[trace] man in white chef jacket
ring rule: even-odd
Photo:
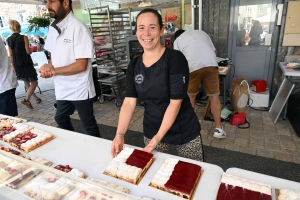
[[[40,68],[41,77],[47,78],[53,76],[54,80],[56,100],[57,100],[57,111],[55,115],[55,120],[61,129],[62,128],[68,130],[75,131],[70,120],[70,116],[77,110],[81,121],[86,132],[91,136],[100,137],[99,129],[97,125],[93,111],[93,99],[96,95],[92,76],[92,71],[93,45],[91,35],[89,30],[84,23],[76,18],[72,12],[72,0],[45,0],[46,6],[51,17],[55,19],[55,20],[50,26],[46,42],[44,48],[51,53],[51,61]]]

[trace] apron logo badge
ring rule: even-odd
[[[142,74],[139,74],[135,76],[135,81],[137,84],[141,84],[143,82],[144,78]]]

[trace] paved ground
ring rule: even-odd
[[[201,133],[204,145],[241,152],[289,162],[300,164],[300,139],[295,133],[288,120],[283,120],[280,118],[276,124],[273,123],[268,112],[259,111],[248,108],[246,109],[247,119],[251,124],[250,129],[240,129],[234,126],[232,126],[227,122],[223,122],[223,125],[227,134],[226,139],[218,139],[213,137],[214,126],[213,122],[203,120],[204,111],[204,107],[196,106],[195,110],[200,121],[202,128]],[[25,93],[24,88],[21,84],[17,90],[19,117],[32,121],[53,126],[57,126],[53,118],[56,111],[53,105],[55,102],[55,97],[53,87],[53,81],[50,79],[40,79],[39,84],[42,91],[46,91],[41,94],[37,94],[42,100],[41,104],[36,104],[33,98],[31,101],[34,108],[32,111],[20,103],[20,102]],[[102,104],[95,102],[94,105],[95,116],[98,123],[111,126],[117,126],[119,113],[119,109],[114,103],[114,101],[106,101]],[[142,132],[143,107],[137,107],[133,119],[129,128],[131,130]],[[77,119],[79,118],[77,113],[73,113],[72,118]]]

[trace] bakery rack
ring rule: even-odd
[[[108,5],[103,7],[91,8],[88,9],[89,14],[91,31],[94,42],[94,47],[97,66],[98,72],[98,79],[100,86],[101,94],[99,99],[99,103],[104,103],[105,98],[111,97],[115,97],[115,103],[117,107],[121,106],[122,102],[122,97],[125,89],[126,83],[126,77],[123,71],[127,68],[126,37],[131,36],[132,34],[132,29],[130,19],[131,19],[130,10],[129,8],[126,9],[110,10]],[[113,93],[107,94],[103,86],[109,86]]]

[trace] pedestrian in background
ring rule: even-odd
[[[28,37],[20,34],[20,25],[18,21],[14,20],[9,20],[9,27],[13,33],[7,40],[9,53],[10,55],[10,60],[15,69],[18,80],[23,80],[27,91],[25,98],[20,102],[32,110],[33,108],[30,101],[32,95],[35,99],[37,104],[41,103],[41,99],[35,95],[34,91],[38,85],[37,73],[30,55],[32,51],[29,45]]]

